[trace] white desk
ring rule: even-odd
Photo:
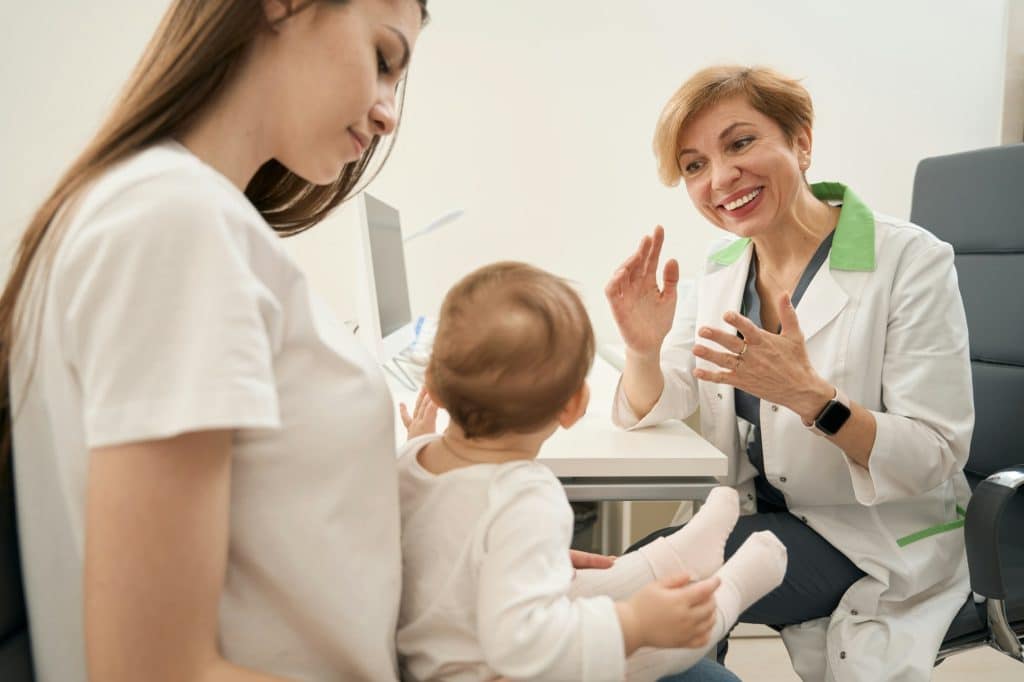
[[[601,553],[622,552],[630,543],[630,501],[651,500],[703,500],[717,482],[713,477],[727,474],[727,457],[681,421],[674,421],[638,431],[624,431],[611,423],[612,400],[620,371],[598,356],[588,377],[591,392],[591,401],[586,415],[570,429],[559,429],[543,446],[538,461],[548,466],[562,482],[568,498],[573,501],[596,501],[601,503],[602,532],[600,542]],[[405,442],[406,435],[397,406],[402,401],[412,408],[417,394],[394,381],[388,381],[395,399],[397,443]],[[608,523],[613,515],[611,501],[623,501],[618,513],[619,537],[613,544]],[[442,412],[439,416],[438,431],[447,425],[447,415]]]
[[[576,501],[643,500],[701,500],[716,483],[712,477],[727,474],[726,456],[680,421],[673,421],[652,428],[629,432],[614,426],[611,421],[612,399],[619,375],[618,371],[599,356],[588,378],[591,391],[591,401],[586,416],[570,429],[559,429],[543,446],[538,460],[548,466],[563,482],[569,499]],[[396,402],[396,425],[398,442],[405,441],[405,432],[397,411],[398,401],[411,405],[416,398],[413,392],[392,382],[391,386]],[[447,416],[439,418],[439,430],[445,427]]]

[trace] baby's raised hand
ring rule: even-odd
[[[405,403],[400,403],[400,414],[404,425],[407,430],[407,438],[411,439],[418,436],[436,432],[436,426],[438,407],[432,400],[424,387],[419,393],[411,416]]]

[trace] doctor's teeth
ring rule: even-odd
[[[728,203],[724,204],[724,207],[728,210],[734,210],[745,205],[754,199],[761,192],[761,188],[758,188],[740,198]]]

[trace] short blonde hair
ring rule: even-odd
[[[591,323],[580,297],[565,280],[524,263],[500,262],[481,268],[465,277],[448,292],[442,306],[427,375],[428,389],[447,409],[453,422],[470,438],[490,437],[509,432],[527,433],[551,423],[583,385],[595,354],[595,341]]]
[[[692,76],[675,92],[663,108],[656,127],[653,144],[660,179],[667,186],[676,186],[682,176],[678,161],[678,150],[683,129],[702,111],[730,97],[741,95],[755,109],[776,122],[790,143],[803,127],[810,129],[813,123],[813,106],[809,93],[799,82],[766,67],[749,67],[729,65],[719,65],[703,69]]]

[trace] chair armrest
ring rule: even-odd
[[[965,526],[965,539],[972,591],[987,598],[986,611],[992,646],[1017,660],[1023,660],[1021,643],[1009,622],[1004,602],[1007,594],[1003,576],[999,542],[1000,526],[1003,514],[1008,504],[1024,483],[1024,465],[1019,465],[1001,471],[988,477],[976,487],[966,513]]]
[[[990,599],[1005,600],[1007,595],[1000,558],[999,533],[1002,516],[1007,505],[1024,483],[1024,465],[1018,465],[990,475],[976,487],[967,508],[964,531],[971,586],[974,592]]]

